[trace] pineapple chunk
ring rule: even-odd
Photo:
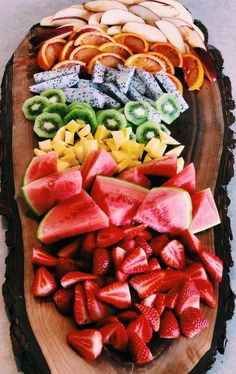
[[[160,132],[159,133],[161,142],[162,142],[168,145],[179,145],[180,143],[172,137],[165,132],[160,130]]]
[[[179,145],[181,146],[178,146],[165,153],[165,155],[174,155],[174,154],[178,157],[182,152],[185,147],[183,145]]]
[[[71,132],[73,133],[78,132],[80,128],[80,124],[75,121],[76,120],[72,120],[66,125],[66,129]]]
[[[138,142],[131,140],[126,141],[121,147],[122,149],[123,150],[129,153],[130,154],[135,154],[137,157],[136,158],[140,157],[139,156],[140,149],[139,148],[139,143],[136,143]]]
[[[76,157],[80,163],[81,164],[82,164],[85,156],[84,152],[84,148],[83,145],[79,144],[78,144],[74,146],[74,150]]]
[[[75,152],[73,147],[69,147],[71,148],[66,148],[64,151],[64,155],[67,156],[71,157],[75,157]]]
[[[143,162],[147,162],[152,160],[152,159],[149,154],[145,154],[147,155],[145,156]]]
[[[106,138],[110,133],[110,131],[103,125],[98,125],[94,137],[96,139],[99,141],[100,141]]]
[[[76,166],[79,165],[79,161],[76,158],[75,154],[71,155],[66,155],[60,158],[61,161],[64,161],[69,163],[70,167]]]
[[[94,140],[94,138],[92,134],[93,133],[89,133],[86,137],[86,140]]]
[[[98,141],[98,147],[99,149],[103,149],[107,151],[110,151],[110,149],[106,144],[101,141]]]
[[[120,131],[111,131],[112,136],[114,140],[116,146],[119,151],[119,148],[123,145],[125,141],[125,137],[123,132],[119,130]]]
[[[98,141],[96,139],[92,140],[83,139],[82,143],[84,150],[84,154],[87,155],[87,153],[88,153],[93,150],[98,150]]]
[[[35,156],[42,156],[46,154],[46,152],[39,150],[41,149],[35,148],[34,147],[34,152]]]
[[[178,173],[183,170],[184,166],[184,160],[181,156],[181,158],[178,158],[177,161],[177,173]]]
[[[85,125],[78,133],[79,137],[82,138],[86,136],[91,132],[91,128],[89,124]]]
[[[160,140],[157,138],[152,138],[146,145],[144,148],[145,152],[146,150],[152,158],[155,158],[155,156],[152,156],[156,151],[160,143]]]
[[[65,134],[65,142],[70,145],[74,145],[74,133],[70,131],[67,131],[66,129]]]
[[[59,159],[57,161],[57,168],[58,172],[61,172],[69,168],[70,168],[70,163],[65,161],[63,161]]]
[[[132,127],[125,127],[127,128],[123,128],[119,131],[122,131],[124,135],[125,139],[125,141],[128,141],[129,139],[129,137],[132,132]]]
[[[119,173],[129,167],[131,162],[132,162],[131,158],[129,157],[126,158],[126,159],[121,162],[117,165],[116,173]]]
[[[138,166],[141,164],[142,164],[142,162],[137,160],[131,160],[129,167],[133,167]]]
[[[45,152],[49,152],[53,150],[52,142],[51,139],[49,139],[42,141],[38,142],[39,148],[40,150]]]
[[[54,138],[55,140],[59,140],[64,141],[65,137],[66,126],[64,126],[60,128],[57,132]]]
[[[128,156],[129,158],[129,154],[127,152],[121,151],[112,150],[111,155],[117,163],[119,163],[126,159]]]
[[[66,147],[65,143],[63,141],[59,141],[59,139],[56,143],[54,140],[53,149],[57,154],[59,158],[60,157],[64,155],[64,150],[65,152]]]
[[[142,158],[145,146],[145,144],[141,143],[139,145],[139,150],[138,159],[141,160]]]
[[[110,139],[106,139],[105,141],[107,145],[111,151],[114,150],[118,150],[114,140],[113,138],[108,138]]]
[[[168,146],[164,143],[160,142],[157,148],[151,153],[149,151],[149,155],[153,158],[156,158],[157,159],[162,157],[167,147]]]

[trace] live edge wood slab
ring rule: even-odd
[[[2,173],[0,204],[0,213],[8,219],[8,229],[6,233],[6,242],[9,249],[9,254],[6,260],[6,280],[3,286],[3,293],[11,324],[10,332],[14,351],[19,367],[27,374],[52,374],[133,373],[184,374],[204,374],[215,360],[216,351],[224,352],[226,337],[226,321],[232,317],[234,308],[234,296],[231,290],[228,272],[232,262],[230,243],[232,236],[227,210],[230,203],[226,187],[233,175],[233,159],[232,150],[234,146],[233,135],[230,127],[235,120],[231,112],[235,107],[231,95],[231,86],[229,78],[223,75],[223,60],[219,51],[212,47],[210,49],[218,74],[218,79],[215,84],[205,80],[203,88],[198,92],[189,92],[185,89],[185,97],[190,107],[173,126],[173,135],[186,146],[184,157],[187,163],[193,161],[196,168],[198,190],[210,187],[214,194],[222,221],[221,225],[200,235],[208,250],[216,253],[224,262],[225,267],[222,284],[216,290],[218,297],[218,307],[214,310],[203,305],[202,309],[208,320],[210,327],[189,341],[183,337],[174,342],[158,341],[155,353],[157,357],[150,365],[139,368],[106,352],[94,363],[88,363],[68,347],[64,337],[73,325],[71,320],[61,316],[51,302],[39,301],[34,299],[30,291],[33,278],[33,268],[31,264],[31,250],[36,241],[35,235],[37,223],[29,214],[19,194],[23,174],[33,154],[33,149],[37,142],[32,130],[32,125],[24,119],[21,108],[24,101],[30,96],[28,87],[32,82],[32,75],[37,71],[36,53],[29,41],[31,37],[36,35],[43,30],[37,24],[30,31],[21,43],[7,64],[2,84],[2,93],[0,127],[0,154]],[[203,25],[198,23],[205,33],[207,38],[207,32]]]

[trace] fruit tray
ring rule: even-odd
[[[166,340],[158,342],[155,353],[155,360],[143,367],[136,367],[131,363],[122,361],[121,357],[113,356],[107,351],[94,363],[87,362],[66,345],[65,337],[72,325],[72,321],[60,315],[51,303],[40,302],[33,297],[31,290],[33,279],[33,270],[31,262],[31,249],[36,243],[36,231],[37,223],[28,212],[19,194],[23,174],[32,156],[32,149],[37,145],[31,129],[23,115],[21,108],[23,103],[28,97],[28,88],[32,81],[33,74],[38,71],[36,65],[36,55],[29,40],[41,32],[41,27],[36,25],[30,31],[18,47],[7,65],[2,85],[1,120],[1,150],[2,184],[0,212],[8,219],[8,229],[6,235],[6,242],[9,248],[9,254],[7,260],[6,280],[3,288],[3,292],[11,323],[11,336],[14,352],[24,373],[56,374],[69,373],[141,373],[147,370],[151,373],[204,373],[212,365],[217,350],[223,352],[226,335],[226,320],[231,318],[234,306],[234,296],[231,290],[228,272],[232,262],[230,247],[231,230],[227,212],[229,203],[226,186],[233,175],[233,134],[230,128],[234,120],[231,110],[235,107],[231,95],[230,79],[223,75],[223,60],[219,51],[210,46],[210,51],[217,70],[218,77],[217,82],[211,83],[205,79],[203,86],[198,93],[185,90],[184,96],[190,107],[173,126],[173,134],[186,146],[184,156],[186,163],[195,162],[198,190],[210,187],[214,194],[222,223],[214,229],[207,230],[199,236],[212,253],[216,253],[224,262],[225,268],[222,281],[217,289],[218,308],[212,309],[204,306],[203,310],[210,326],[200,334],[189,340],[183,337],[173,342]],[[200,28],[207,34],[205,27],[199,23]]]

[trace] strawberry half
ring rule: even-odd
[[[145,316],[151,324],[154,331],[158,332],[160,325],[160,317],[156,309],[152,307],[150,307],[140,304],[135,304],[135,305],[139,310],[141,313],[145,315]]]
[[[198,239],[196,235],[192,234],[188,229],[186,229],[179,235],[179,239],[183,244],[186,249],[190,252],[195,253],[199,253],[202,249],[202,242]]]
[[[125,274],[119,270],[118,270],[127,252],[123,248],[119,247],[115,247],[112,251],[112,258],[115,265],[116,270],[115,275],[117,281],[124,281],[127,279],[128,275],[129,274]]]
[[[75,261],[70,258],[59,258],[57,262],[57,264],[55,268],[55,275],[58,280],[59,280],[65,275],[70,272],[73,272],[78,270],[78,267]]]
[[[165,306],[166,295],[158,292],[156,294],[155,303],[154,301],[154,306],[157,311],[159,315],[160,316],[161,316],[164,310],[166,305]]]
[[[82,325],[87,324],[91,322],[91,319],[89,315],[87,305],[84,288],[83,287],[81,284],[77,284],[75,287],[74,302],[74,317],[75,321],[78,325]]]
[[[60,313],[64,315],[72,315],[73,311],[74,294],[74,290],[72,289],[68,289],[60,288],[54,293],[53,298],[55,305]]]
[[[144,314],[141,314],[131,322],[129,324],[127,328],[127,331],[128,335],[133,332],[135,332],[142,338],[145,343],[147,343],[151,340],[153,333],[153,329],[151,324]]]
[[[165,310],[162,315],[160,320],[160,324],[159,335],[161,338],[172,339],[178,338],[180,335],[180,331],[178,322],[174,314],[171,310]]]
[[[111,311],[110,307],[103,303],[99,300],[97,299],[96,295],[100,288],[95,282],[86,280],[84,283],[84,287],[87,304],[88,312],[90,317],[92,321],[97,321],[107,316],[111,313]]]
[[[131,310],[127,310],[125,311],[120,313],[116,315],[118,319],[122,321],[123,322],[128,322],[134,319],[138,316],[138,313],[135,311]]]
[[[67,341],[69,344],[71,346],[84,358],[91,361],[94,360],[101,354],[103,346],[102,341],[102,337],[101,333],[97,330],[93,329],[84,329],[86,330],[77,331],[79,330],[74,330],[70,331],[67,335]]]
[[[80,241],[81,240],[78,239],[74,240],[62,248],[57,252],[57,255],[60,257],[66,257],[64,258],[70,257],[70,258],[77,253],[79,249]]]
[[[140,298],[145,298],[149,296],[153,293],[157,291],[160,285],[165,277],[165,271],[159,270],[161,271],[155,271],[151,273],[139,275],[135,276],[130,279],[130,283],[134,289],[135,289],[138,294]]]
[[[167,235],[163,234],[164,235],[161,235],[152,239],[150,243],[151,249],[152,247],[153,255],[158,256],[160,252],[162,248],[164,248],[169,242],[169,237],[168,239]]]
[[[54,277],[46,268],[42,267],[41,267],[36,270],[36,271],[32,287],[32,292],[34,296],[39,297],[45,297],[50,295],[56,290],[57,286],[57,285],[56,281]]]
[[[94,232],[90,232],[84,235],[82,246],[80,253],[81,258],[83,258],[89,260],[92,258],[94,249],[96,248],[96,233]]]
[[[201,251],[199,254],[201,261],[202,261],[205,268],[215,282],[218,283],[221,281],[223,273],[223,263],[219,257],[211,253],[205,251]]]
[[[126,253],[126,255],[119,268],[120,271],[126,274],[129,274],[142,273],[146,271],[148,267],[147,257],[145,251],[141,248],[134,248]]]
[[[191,307],[200,309],[200,294],[195,284],[192,280],[187,280],[183,285],[183,286],[180,291],[176,302],[176,306],[175,309],[178,315],[181,315],[185,309]]]
[[[208,326],[208,323],[205,317],[202,313],[200,309],[191,307],[190,307],[186,309],[185,309],[183,313],[181,314],[180,319],[181,330],[184,335],[188,338],[191,338],[197,334],[202,330]]]
[[[138,237],[136,236],[140,236],[146,228],[147,226],[144,224],[140,224],[142,225],[134,226],[130,226],[126,228],[123,228],[124,236],[125,239],[132,239]]]
[[[148,262],[148,270],[147,268],[146,272],[151,272],[157,270],[161,270],[161,267],[157,259],[158,258],[151,258]]]
[[[200,263],[195,263],[186,269],[185,271],[190,277],[193,281],[198,280],[208,280],[208,277],[206,272],[202,264]]]
[[[50,254],[42,248],[38,246],[34,246],[32,252],[32,259],[31,261],[33,264],[48,267],[54,267],[57,263],[57,258],[54,256]]]
[[[67,288],[72,286],[76,284],[77,283],[82,282],[86,280],[96,280],[99,278],[95,275],[78,271],[73,271],[75,272],[70,272],[63,276],[60,281],[62,286],[62,287]]]
[[[182,270],[185,266],[185,252],[182,243],[177,240],[171,240],[165,247],[160,250],[160,255],[163,262],[167,265],[178,270]]]
[[[109,270],[110,265],[111,261],[110,254],[108,250],[104,248],[96,248],[93,255],[93,273],[97,275],[102,275],[106,274]]]
[[[154,306],[155,298],[156,300],[157,293],[153,293],[155,294],[152,294],[141,301],[141,304],[144,305],[152,307]]]
[[[124,326],[120,321],[116,322],[110,323],[100,328],[99,332],[100,331],[103,337],[103,343],[106,344],[110,345],[115,349],[119,351],[123,351],[127,349],[128,341],[128,337],[127,332]]]
[[[140,336],[135,332],[134,332],[129,335],[129,350],[133,359],[135,363],[135,364],[140,365],[147,363],[153,360],[154,358],[150,350],[146,344]]]
[[[97,297],[101,300],[105,302],[114,306],[119,309],[123,309],[128,308],[131,304],[131,298],[129,286],[127,282],[114,282],[103,288],[97,292]]]
[[[172,287],[166,295],[165,300],[165,306],[171,309],[174,309],[176,305],[177,299],[179,295],[179,293],[182,287],[181,285],[177,285],[177,286]]]
[[[104,326],[114,322],[119,322],[119,319],[115,316],[108,316],[106,317],[105,317],[100,320],[96,323],[96,328],[99,329]]]
[[[120,241],[124,236],[124,232],[118,227],[114,225],[110,225],[109,227],[98,231],[97,235],[96,246],[99,247],[104,248],[109,247]]]
[[[128,250],[135,248],[136,244],[136,241],[133,239],[125,239],[127,240],[123,240],[120,245],[121,245],[122,248],[127,251]]]
[[[163,278],[161,283],[159,284],[158,291],[163,292],[169,291],[172,287],[179,285],[182,285],[187,278],[188,278],[185,272],[174,270],[170,268],[167,268],[164,272],[164,278]]]
[[[136,240],[136,246],[141,248],[145,251],[147,258],[151,256],[153,251],[152,250],[151,246],[148,243],[145,239],[146,238],[141,237],[137,237]]]

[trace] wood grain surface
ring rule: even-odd
[[[132,364],[112,357],[107,351],[94,363],[86,362],[68,346],[65,340],[66,333],[71,329],[73,322],[59,314],[51,302],[39,301],[34,298],[30,291],[33,279],[33,268],[31,262],[32,246],[36,244],[36,233],[37,223],[30,215],[19,194],[24,172],[32,156],[37,140],[33,134],[32,125],[24,118],[21,108],[24,101],[30,96],[28,88],[33,81],[32,76],[37,71],[36,54],[29,42],[29,38],[41,31],[36,25],[29,33],[16,50],[6,69],[2,87],[3,99],[1,105],[1,162],[3,171],[0,213],[5,215],[9,221],[7,236],[7,244],[10,248],[7,264],[6,280],[3,291],[11,322],[11,335],[15,352],[25,373],[81,374],[104,373],[150,373],[171,374],[204,373],[211,363],[217,350],[222,348],[225,336],[225,321],[231,317],[234,306],[234,297],[231,290],[228,272],[232,262],[229,243],[231,232],[227,213],[228,201],[225,186],[233,175],[233,160],[231,151],[233,144],[232,131],[228,128],[233,122],[233,117],[230,111],[234,106],[231,96],[230,80],[222,75],[222,61],[220,53],[212,48],[212,53],[218,72],[218,82],[213,84],[206,80],[198,93],[185,91],[185,97],[190,107],[173,126],[173,135],[186,146],[184,157],[187,163],[193,161],[196,167],[197,183],[197,191],[211,186],[216,199],[222,221],[219,227],[207,231],[200,235],[207,249],[218,254],[225,262],[225,270],[220,289],[216,289],[218,296],[218,308],[214,309],[202,306],[203,311],[209,322],[209,327],[200,334],[189,340],[183,337],[170,344],[168,341],[157,342],[156,354],[158,358],[144,367],[138,368]]]

